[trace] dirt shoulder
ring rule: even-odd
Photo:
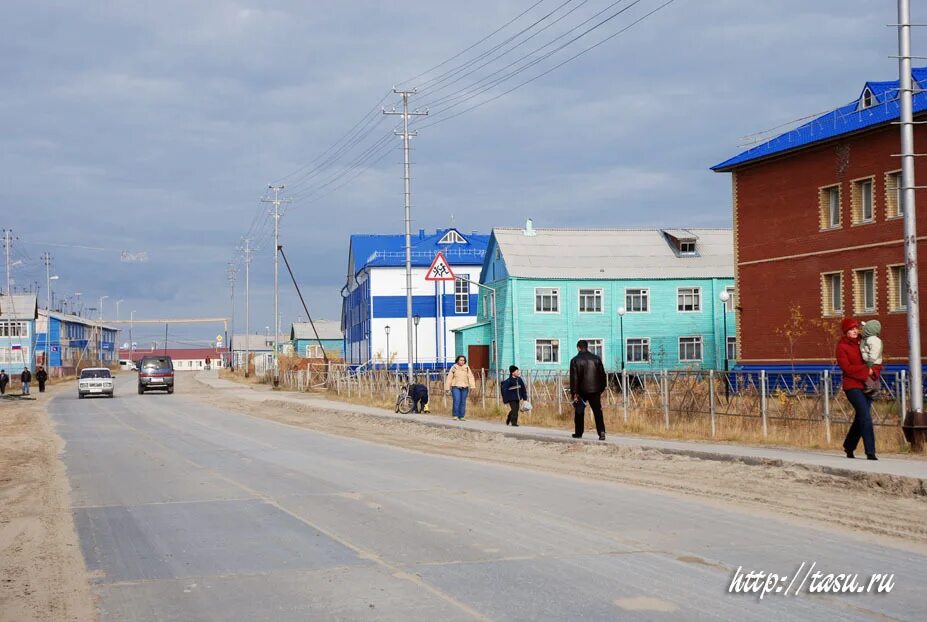
[[[34,390],[34,400],[0,399],[0,622],[63,621],[88,622],[98,618],[71,513],[70,490],[63,463],[58,458],[64,444],[54,431],[45,408],[50,398],[65,387],[52,387],[43,395]]]
[[[922,481],[883,475],[829,473],[825,469],[795,465],[750,464],[702,459],[692,456],[670,454],[647,448],[516,439],[503,434],[438,427],[362,414],[349,414],[276,399],[269,393],[262,402],[230,399],[229,391],[191,382],[188,389],[198,398],[221,408],[322,432],[427,452],[602,480],[689,495],[775,515],[813,521],[834,528],[901,540],[927,550],[927,495]]]

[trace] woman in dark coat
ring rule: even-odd
[[[844,336],[837,344],[836,359],[842,371],[842,385],[847,397],[855,412],[854,419],[843,444],[847,457],[852,458],[860,440],[862,438],[867,459],[877,461],[874,431],[871,415],[872,396],[865,393],[866,383],[870,376],[870,369],[864,361],[860,349],[859,324],[855,319],[847,318],[842,321],[841,326]]]
[[[506,425],[511,425],[518,428],[518,418],[520,401],[528,399],[526,386],[520,375],[520,369],[513,365],[509,367],[510,373],[509,378],[502,382],[500,386],[503,402],[509,406],[510,410],[506,420]]]

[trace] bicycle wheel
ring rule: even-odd
[[[397,409],[396,411],[402,414],[408,414],[412,412],[413,408],[413,401],[411,397],[407,396],[402,396],[397,402]]]

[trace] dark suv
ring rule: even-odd
[[[169,393],[174,393],[174,370],[171,357],[167,356],[147,356],[142,358],[138,365],[138,393],[141,394],[149,390],[165,390]]]

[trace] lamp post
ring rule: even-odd
[[[117,323],[119,320],[119,308],[120,304],[125,301],[122,299],[116,301],[115,306],[115,319]]]
[[[101,367],[103,364],[103,324],[102,326],[104,312],[103,305],[105,299],[109,298],[109,296],[105,295],[100,297],[99,316],[100,325],[98,330],[99,330],[99,360]]]
[[[729,365],[727,341],[727,304],[731,297],[726,289],[720,292],[719,297],[722,303],[723,331],[723,344],[722,344],[724,356],[724,374],[725,396],[728,401],[730,398],[730,388]]]
[[[132,359],[134,354],[134,348],[135,344],[133,340],[132,331],[134,324],[134,316],[135,310],[131,310],[130,313],[129,343],[130,345],[130,359]]]
[[[390,352],[389,341],[389,337],[391,329],[389,325],[386,325],[384,330],[386,335],[386,354],[385,359],[387,372],[389,369]]]
[[[619,317],[620,335],[619,341],[619,345],[621,353],[620,358],[622,372],[625,368],[625,364],[626,350],[624,342],[623,331],[623,318],[626,312],[625,306],[624,308],[623,306],[618,308],[617,312]]]
[[[415,328],[415,354],[414,359],[415,367],[419,366],[418,365],[419,341],[418,343],[418,328],[421,316],[417,314],[413,316],[413,321]]]

